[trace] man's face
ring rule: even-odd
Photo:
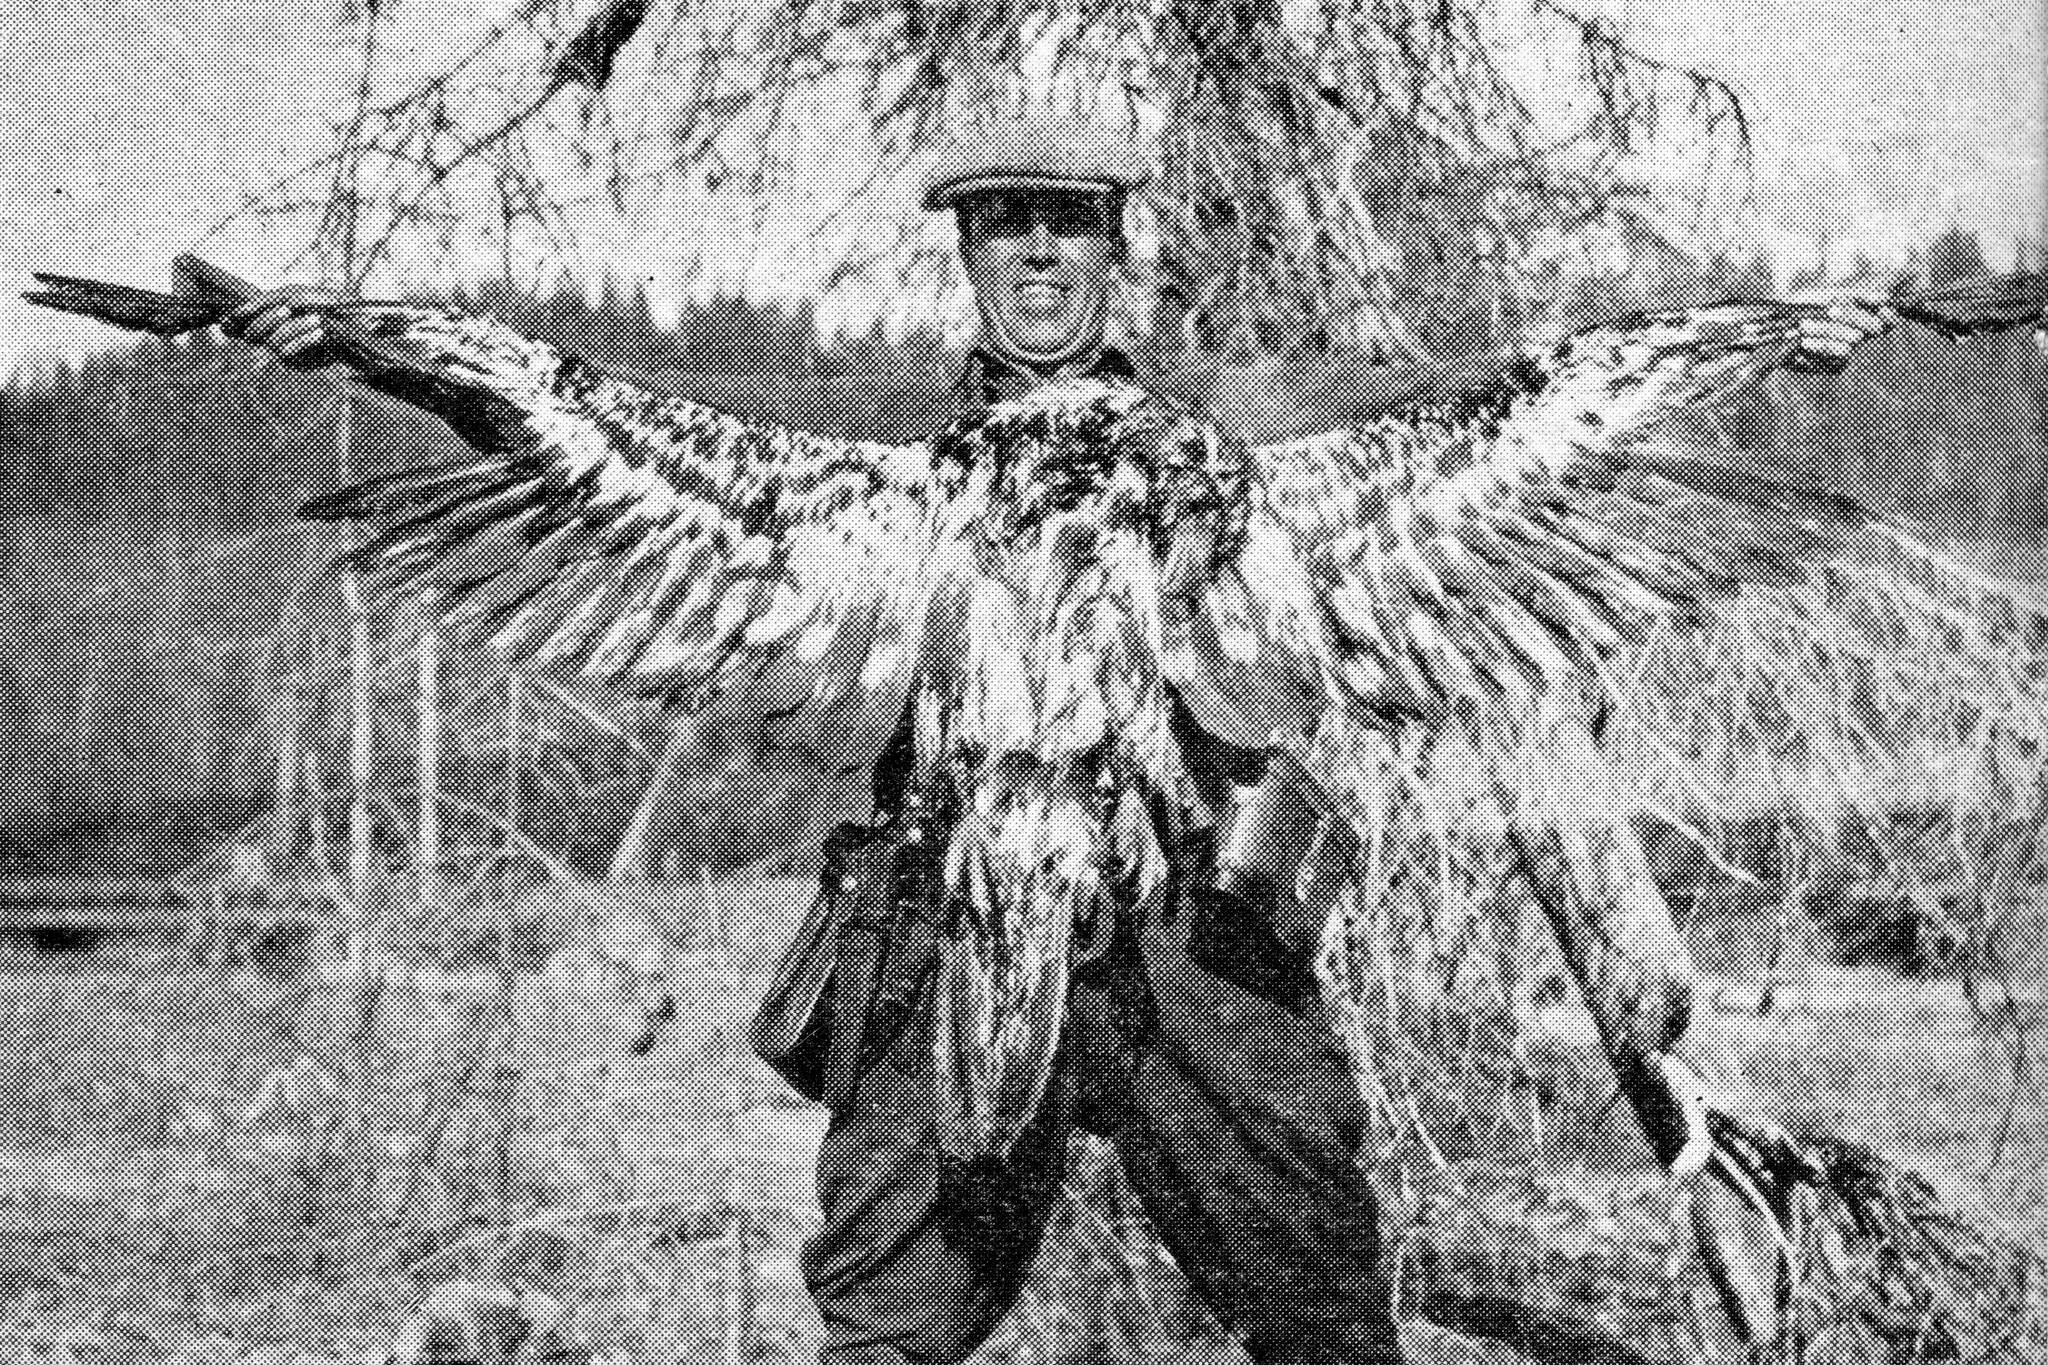
[[[1108,300],[1123,253],[1119,209],[1114,197],[1061,190],[996,190],[969,196],[960,203],[961,248],[982,321],[984,344],[1013,362],[1044,371],[1098,348],[1102,342]]]

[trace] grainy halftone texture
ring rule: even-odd
[[[944,1108],[919,1022],[870,1066],[888,1094],[839,1133],[909,1163],[869,1191],[864,1163],[827,1164],[827,1204],[855,1182],[844,1211],[809,1257],[835,1327],[968,1346],[1024,1297],[989,1353],[1040,1361],[1132,1338],[1199,1355],[1214,1338],[1130,1211],[1135,1194],[1202,1294],[1264,1358],[1371,1358],[1375,1310],[1392,1298],[1542,1358],[1683,1359],[1702,1274],[1682,1214],[1631,1127],[1613,1121],[1602,1049],[1539,1008],[1573,969],[1532,943],[1485,764],[1450,757],[1475,671],[1561,692],[1556,672],[1604,666],[1620,773],[1704,833],[1702,862],[1780,881],[1893,882],[1925,969],[1967,963],[1984,1017],[1913,1029],[1927,991],[1872,975],[1911,1004],[1810,998],[1750,1069],[1836,1123],[1939,1163],[1994,1156],[2019,1205],[2044,1136],[2038,1102],[1995,1067],[2039,1002],[1995,987],[2041,969],[2030,887],[2034,753],[2030,619],[1916,554],[1860,560],[1836,538],[1870,527],[1855,500],[1911,506],[1917,487],[1801,478],[1805,493],[1624,445],[1578,461],[1510,427],[1584,374],[1501,374],[1487,398],[1357,415],[1331,443],[1246,449],[1114,382],[1014,403],[928,447],[782,434],[579,367],[485,324],[407,307],[342,319],[348,357],[384,389],[450,417],[484,454],[406,426],[357,472],[439,466],[326,499],[322,510],[367,521],[377,767],[361,905],[350,904],[343,607],[312,577],[277,647],[226,567],[185,577],[170,535],[136,617],[110,589],[79,613],[115,661],[79,692],[80,716],[160,735],[157,707],[235,690],[190,667],[212,641],[265,641],[252,710],[203,732],[260,736],[221,760],[167,749],[190,808],[223,791],[286,794],[280,817],[228,832],[181,894],[224,941],[296,922],[437,972],[324,979],[270,941],[285,976],[33,987],[16,1012],[21,1137],[92,1134],[104,1159],[67,1172],[24,1159],[13,1331],[79,1353],[351,1358],[442,1280],[524,1279],[571,1306],[583,1339],[637,1358],[773,1358],[809,1350],[796,1246],[824,1214],[803,1191],[819,1120],[740,1053],[740,1022],[806,892],[792,883],[588,885],[656,787],[697,850],[732,849],[711,804],[756,826],[766,857],[863,808],[860,773],[889,736],[919,662],[955,689],[938,731],[983,796],[987,938],[937,1018],[975,1041],[1006,1038],[1005,990],[1038,1015],[1015,1055],[1048,1075],[978,1083],[1029,1102],[948,1146],[918,1142]],[[1204,733],[1252,749],[1327,694],[1315,626],[1344,630],[1345,697],[1402,743],[1368,763],[1346,732],[1284,746],[1351,828],[1365,895],[1337,896],[1323,956],[1367,1090],[1342,1089],[1337,1027],[1257,968],[1287,946],[1164,892],[1175,827],[1115,813],[1230,772],[1230,755],[1191,759],[1163,704],[1170,678]],[[1815,1220],[1810,1335],[1846,1363],[1915,1333],[1973,1358],[2001,1326],[2018,1361],[2039,1343],[2028,1264],[1932,1221],[1907,1230],[1958,1261],[1952,1279],[1860,1263],[1885,1252]],[[1772,459],[1902,431],[1885,470],[1946,449],[1964,487],[1977,421],[2012,417],[1984,363],[2038,394],[2040,362],[2003,341],[1934,339],[1957,368],[1912,410],[1951,415],[1862,433],[1858,412],[1785,442],[1754,407],[1712,453]],[[653,704],[453,647],[437,684],[448,790],[439,866],[424,895],[414,780],[420,585],[513,653],[637,677]],[[1678,932],[1638,875],[1633,968],[1674,986],[1627,1002],[1654,1049],[1712,1009],[1683,960],[1707,931],[1728,932],[1730,963],[1754,963],[1758,918]],[[107,373],[76,388],[105,405],[70,428],[85,471],[121,471],[150,449],[159,490],[192,486],[193,446],[152,435],[175,400]],[[1020,1132],[1069,1083],[1100,1107],[1083,1123],[1121,1142],[1124,1177],[1076,1158],[1090,1208],[1064,1196],[1065,1126],[1020,1158]],[[1530,559],[1453,531],[1470,506],[1415,507],[1469,469],[1487,496],[1556,513]],[[1108,901],[1135,935],[1065,1002],[1111,1017],[1071,1034],[1059,1003],[1071,918]],[[489,1288],[434,1301],[466,1322],[396,1338],[509,1357],[536,1341]],[[1733,650],[1657,632],[1747,573],[1814,591],[1761,599]],[[50,813],[106,765],[61,718],[22,750],[84,762],[10,768]],[[994,482],[947,598],[918,596],[941,524],[978,477]],[[1681,388],[1720,338],[1686,320],[1619,327],[1592,349],[1675,348]],[[1788,994],[1841,976],[1786,964],[1807,912],[1790,893],[1758,986]],[[1755,303],[1712,318],[1752,350],[1782,341],[1786,313]],[[660,704],[718,681],[733,709],[686,730]],[[1571,845],[1561,880],[1595,901],[1611,849]],[[79,493],[113,525],[147,524],[126,483]],[[917,1294],[888,1279],[893,1237],[920,1244]],[[1898,754],[1936,779],[1873,793],[1841,761],[1898,781]],[[548,961],[542,974],[462,980],[523,950]],[[1254,490],[1297,497],[1286,518],[1241,520]],[[333,408],[265,409],[329,441]],[[1105,1052],[1069,1069],[1047,1060],[1053,1035]],[[1779,814],[1784,841],[1760,861],[1740,841]],[[1357,1158],[1370,1152],[1394,1216],[1380,1220]],[[1604,809],[1593,835],[1628,847],[1643,836]],[[1363,593],[1334,624],[1302,600]],[[8,395],[29,415],[70,379]],[[1344,540],[1393,528],[1409,540],[1377,551]],[[1021,1274],[1045,1223],[1065,1241]],[[1120,902],[1099,884],[1150,867]],[[681,848],[641,835],[659,871]],[[1884,1209],[1932,1207],[1910,1186]],[[165,1326],[167,1296],[198,1326]]]

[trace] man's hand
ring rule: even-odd
[[[224,334],[271,350],[284,365],[309,370],[332,362],[334,358],[328,347],[324,311],[345,301],[337,291],[316,286],[292,285],[263,293],[224,316],[219,323]]]
[[[1841,372],[1858,342],[1889,330],[1899,322],[1898,314],[1889,306],[1870,300],[1857,299],[1835,302],[1825,315],[1804,319],[1799,323],[1794,350],[1785,363],[1785,367],[1796,372],[1834,374]]]

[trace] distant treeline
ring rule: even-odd
[[[327,680],[298,677],[305,653],[339,643],[340,601],[324,565],[344,547],[334,531],[299,522],[296,507],[343,478],[337,428],[346,387],[329,374],[291,372],[243,346],[202,334],[176,341],[145,341],[72,361],[30,361],[0,391],[0,794],[0,871],[113,843],[114,861],[175,864],[208,839],[241,826],[270,802],[280,727],[298,723],[278,709],[284,686],[321,691]],[[960,362],[930,338],[850,337],[822,346],[809,314],[720,297],[687,309],[673,328],[656,325],[641,298],[525,297],[489,290],[453,304],[481,309],[584,355],[629,366],[669,390],[746,415],[838,435],[906,440],[925,436],[952,414],[949,386]],[[348,406],[358,475],[457,455],[461,446],[441,424],[381,396],[357,392]]]
[[[169,860],[260,813],[277,786],[275,751],[292,718],[281,679],[338,638],[336,589],[320,568],[341,545],[335,531],[298,524],[293,509],[343,476],[335,432],[344,388],[330,375],[287,372],[241,347],[202,337],[171,343],[151,341],[69,363],[31,363],[0,390],[0,803],[0,866],[45,860],[52,848],[114,838],[123,862]],[[1910,327],[1866,347],[1845,377],[1780,376],[1697,434],[1748,463],[1839,488],[1951,538],[2003,547],[2004,557],[2029,565],[2048,517],[2048,370],[2023,334],[1954,343]],[[664,328],[636,292],[534,298],[489,289],[468,303],[585,355],[630,366],[676,393],[833,435],[905,440],[925,436],[947,418],[959,358],[931,336],[820,339],[810,313],[727,297],[697,304]],[[1453,287],[1415,289],[1422,340],[1457,361],[1442,375],[1345,356],[1219,373],[1212,363],[1179,363],[1168,378],[1174,392],[1210,401],[1225,421],[1252,439],[1312,430],[1364,417],[1421,390],[1457,388],[1507,320],[1472,312]],[[1559,283],[1560,315],[1579,324],[1645,306],[1777,293],[1768,263],[1665,264],[1633,274]],[[351,404],[358,474],[457,453],[452,435],[399,405],[369,395]],[[1928,283],[1982,272],[1985,262],[1973,238],[1948,233],[1915,262]]]
[[[1968,546],[2033,573],[2048,512],[2048,370],[2025,329],[1955,342],[1909,324],[1859,348],[1853,365],[1840,377],[1779,373],[1695,427],[1692,436],[1747,466],[1847,492],[1887,515],[1908,519],[1935,538]],[[1403,305],[1422,321],[1414,330],[1435,354],[1452,358],[1443,374],[1364,365],[1342,358],[1224,373],[1212,397],[1218,412],[1246,434],[1297,435],[1370,416],[1420,391],[1446,396],[1474,385],[1493,365],[1501,322],[1453,289],[1417,283]],[[1695,263],[1675,258],[1648,261],[1633,273],[1582,276],[1550,283],[1556,321],[1571,330],[1646,309],[1779,297],[1825,284],[1815,270],[1779,275],[1765,259]],[[1881,297],[1897,286],[1934,287],[1992,270],[1974,235],[1953,231],[1940,235],[1895,278],[1860,262],[1846,287]],[[2021,248],[2019,266],[2041,269],[2038,248]]]

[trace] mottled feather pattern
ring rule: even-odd
[[[1060,379],[961,419],[929,444],[892,446],[817,438],[670,397],[481,318],[420,305],[350,302],[325,309],[331,349],[364,383],[442,416],[478,453],[316,499],[307,514],[364,523],[368,539],[354,557],[380,601],[428,588],[463,632],[533,666],[578,670],[746,723],[839,769],[872,760],[913,701],[922,757],[964,774],[967,809],[946,864],[971,929],[950,947],[938,1042],[950,1143],[965,1151],[1000,1150],[1041,1095],[1064,1000],[1069,937],[1120,865],[1157,890],[1161,857],[1134,836],[1129,801],[1103,806],[1093,784],[1103,771],[1156,792],[1172,791],[1180,770],[1166,714],[1175,698],[1213,739],[1293,755],[1305,782],[1342,801],[1371,789],[1368,734],[1403,744],[1460,725],[1481,736],[1538,707],[1625,703],[1651,643],[1692,625],[1765,641],[1782,666],[1767,707],[1836,742],[1844,678],[1877,688],[1903,717],[1945,723],[2028,694],[2036,610],[1974,584],[1840,495],[1791,487],[1698,457],[1659,434],[1663,418],[1721,400],[1785,361],[1815,304],[1729,304],[1628,318],[1517,361],[1481,393],[1307,439],[1249,449],[1206,419],[1122,380]],[[170,296],[52,276],[34,300],[142,330],[174,333],[214,322],[251,287],[190,261]],[[1898,307],[1954,334],[2036,320],[2046,300],[2039,279],[1948,290]],[[1637,706],[1644,730],[1684,747],[1688,687],[1665,710]]]
[[[1109,858],[1109,830],[1096,799],[1090,763],[1034,763],[1013,755],[981,766],[973,783],[974,799],[949,850],[948,878],[968,921],[968,931],[951,939],[944,954],[934,1055],[941,1076],[939,1138],[946,1151],[965,1154],[1007,1150],[1038,1110],[1048,1083],[1069,987],[1070,943],[1076,924],[1104,913],[1104,871]]]
[[[964,522],[958,549],[943,551],[935,563],[933,621],[926,663],[941,676],[958,657],[962,744],[1052,757],[1093,748],[1115,731],[1164,723],[1163,679],[1173,647],[1161,625],[1176,601],[1200,600],[1241,546],[1247,515],[1245,450],[1134,384],[1085,378],[1055,382],[958,424],[937,443],[935,464],[974,471],[961,487],[976,515]],[[1203,542],[1191,561],[1171,548],[1192,535]]]
[[[372,381],[443,415],[468,406],[457,427],[502,456],[372,481],[312,503],[309,516],[368,521],[377,533],[353,557],[381,597],[433,583],[451,620],[512,659],[574,669],[701,707],[718,693],[741,692],[757,714],[787,720],[783,735],[842,767],[874,753],[902,702],[912,655],[895,624],[914,614],[922,559],[932,547],[936,493],[923,449],[828,440],[741,419],[651,390],[481,319],[414,308],[350,319],[343,339],[355,355],[373,357]]]
[[[1702,459],[1661,441],[1653,429],[1661,419],[1725,397],[1784,360],[1807,305],[1741,304],[1635,318],[1567,340],[1546,362],[1524,361],[1460,406],[1396,413],[1359,429],[1256,449],[1265,513],[1284,532],[1313,583],[1343,685],[1364,713],[1441,723],[1453,698],[1518,702],[1597,678],[1604,663],[1642,638],[1653,619],[1692,619],[1743,585],[1791,579],[1869,521],[1852,500],[1793,488]]]

